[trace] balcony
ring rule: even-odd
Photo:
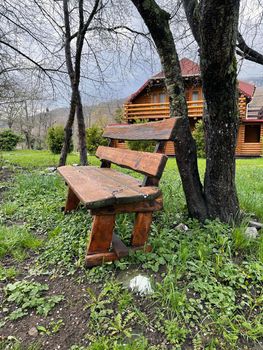
[[[126,121],[137,120],[141,120],[145,119],[154,120],[162,119],[170,117],[169,102],[164,102],[162,103],[156,103],[136,104],[129,103],[124,105],[124,117]],[[204,107],[205,100],[198,100],[196,101],[187,101],[188,109],[188,115],[190,118],[203,117]],[[247,110],[246,105],[246,99],[243,97],[239,97],[239,109],[241,118],[245,118]]]

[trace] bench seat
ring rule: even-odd
[[[159,197],[161,193],[160,188],[153,186],[142,186],[140,181],[126,174],[122,173],[110,168],[101,168],[90,166],[80,166],[76,167],[70,166],[63,166],[58,168],[58,172],[62,175],[67,184],[74,193],[85,206],[89,209],[95,209],[119,204],[134,203],[153,200]]]

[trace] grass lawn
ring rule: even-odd
[[[258,238],[250,240],[245,236],[246,220],[241,226],[231,227],[216,221],[208,222],[202,226],[194,220],[187,219],[184,197],[174,158],[169,160],[161,183],[165,202],[165,211],[156,213],[149,239],[154,251],[147,254],[140,252],[119,261],[87,270],[83,268],[87,237],[91,227],[91,218],[84,208],[65,216],[60,209],[64,204],[66,189],[62,179],[45,168],[57,165],[58,158],[45,151],[16,151],[3,153],[1,162],[4,167],[0,173],[0,350],[27,350],[54,349],[87,350],[163,350],[167,349],[220,350],[237,349],[258,350],[263,348],[263,233],[259,234]],[[263,222],[263,159],[238,159],[236,180],[241,207],[249,216],[253,215]],[[137,273],[150,277],[153,293],[146,296],[138,295],[126,287],[127,281]],[[119,215],[115,228],[124,241],[129,242],[133,217],[129,215]],[[71,154],[68,160],[69,164],[78,163],[77,154]],[[177,225],[183,222],[189,227],[188,231],[178,230]],[[205,160],[199,160],[200,173],[204,174]],[[99,164],[95,157],[90,157],[91,164]]]

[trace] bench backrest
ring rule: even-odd
[[[106,127],[104,131],[103,136],[112,140],[141,140],[158,141],[154,153],[129,150],[103,146],[99,146],[95,155],[102,161],[102,167],[110,167],[111,163],[116,164],[122,167],[127,168],[146,175],[143,185],[157,185],[162,175],[167,160],[167,156],[160,153],[163,149],[164,141],[175,140],[175,132],[176,124],[179,118],[171,118],[166,120],[141,124],[123,125],[111,125]]]

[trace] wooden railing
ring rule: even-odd
[[[129,103],[124,105],[124,112],[125,120],[150,119],[160,119],[169,118],[170,115],[169,104],[167,101],[162,103],[157,103],[135,104]],[[188,117],[202,117],[204,110],[204,100],[200,100],[196,101],[187,101],[188,109]],[[239,103],[240,117],[245,119],[247,110],[246,105],[246,100],[243,96],[239,98]]]

